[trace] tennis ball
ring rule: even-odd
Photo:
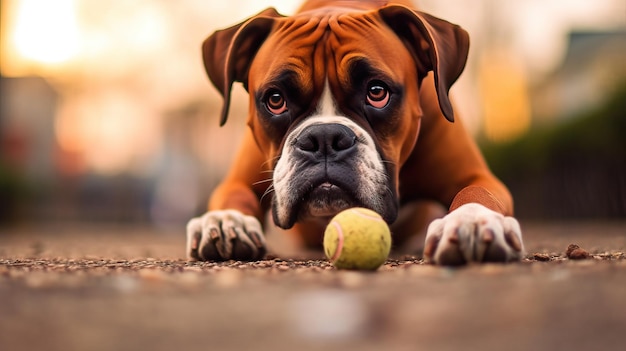
[[[345,269],[376,270],[385,262],[389,254],[391,246],[391,234],[388,226],[378,213],[368,209],[355,207],[342,211],[332,218],[325,231],[323,245],[326,256],[336,268]]]

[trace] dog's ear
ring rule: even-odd
[[[209,78],[222,95],[224,99],[221,115],[220,125],[224,125],[228,116],[232,84],[236,81],[242,82],[247,90],[247,79],[249,67],[256,53],[271,31],[276,18],[283,17],[273,8],[269,8],[239,24],[223,30],[216,31],[203,42],[202,51],[204,65]]]
[[[380,15],[387,24],[402,40],[413,56],[416,62],[421,81],[429,71],[433,71],[440,109],[446,118],[450,121],[454,121],[453,109],[448,96],[449,89],[461,74],[466,64],[469,48],[469,34],[459,26],[421,12],[415,11],[403,6],[393,5],[379,10]]]

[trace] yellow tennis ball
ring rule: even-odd
[[[336,268],[344,269],[376,270],[387,260],[391,247],[391,234],[388,226],[378,213],[368,209],[356,207],[344,210],[332,218],[325,231],[323,244],[326,256]]]

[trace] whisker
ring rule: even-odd
[[[274,163],[274,161],[279,159],[280,157],[281,156],[276,156],[262,163],[261,167],[263,167],[269,165],[270,163]]]
[[[269,182],[272,182],[273,180],[272,178],[268,178],[268,179],[261,180],[253,183],[252,185],[257,185]]]
[[[260,202],[262,202],[266,196],[274,192],[274,187],[272,183],[265,191],[262,195],[260,199]]]

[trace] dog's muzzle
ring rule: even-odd
[[[339,121],[325,121],[321,118],[317,121],[311,121],[299,127],[287,138],[281,157],[276,166],[274,174],[274,184],[275,192],[273,208],[274,221],[277,225],[284,228],[290,228],[297,220],[311,218],[327,220],[342,210],[357,206],[370,208],[384,215],[393,201],[390,197],[389,182],[383,164],[372,139],[364,130],[347,118],[343,118]]]

